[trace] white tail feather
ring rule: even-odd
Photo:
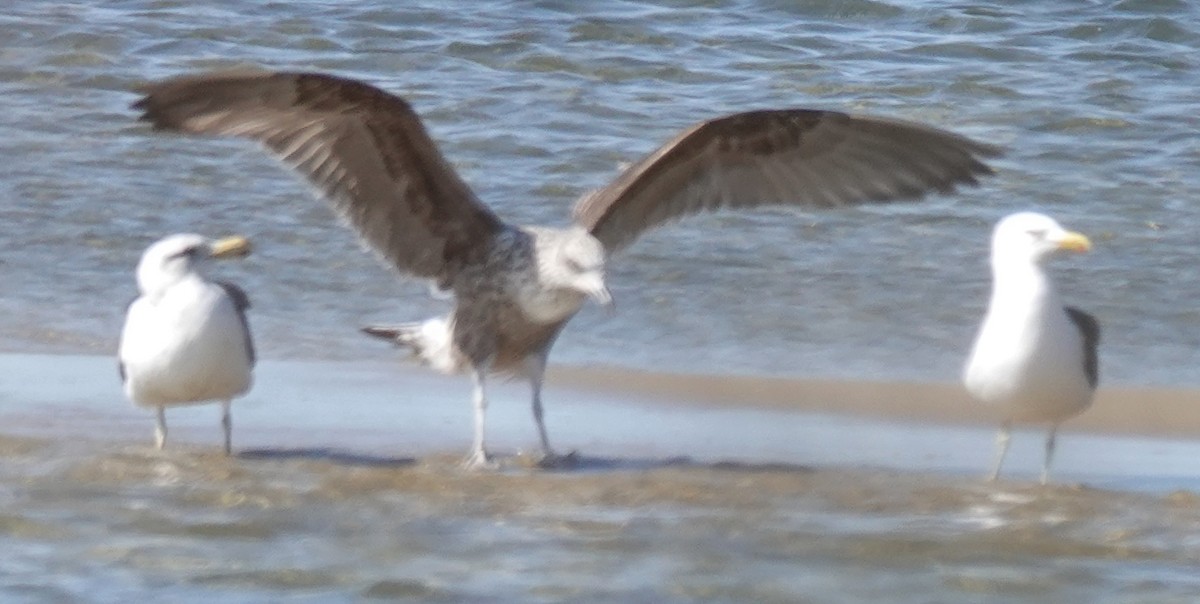
[[[392,325],[369,326],[361,329],[366,334],[389,340],[398,345],[406,347],[423,363],[440,372],[449,374],[462,372],[468,365],[467,360],[453,344],[451,322],[448,318],[441,317],[419,322],[415,322]]]

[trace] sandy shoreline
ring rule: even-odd
[[[152,415],[125,402],[109,356],[0,355],[0,495],[5,501],[0,543],[16,562],[0,566],[0,594],[37,595],[48,601],[85,601],[104,585],[113,600],[138,600],[150,587],[183,602],[219,599],[355,601],[378,598],[432,601],[797,601],[816,593],[844,601],[848,586],[864,587],[862,601],[927,601],[931,592],[969,602],[982,592],[1030,594],[1029,601],[1093,601],[1071,597],[1082,585],[1102,595],[1144,584],[1142,601],[1194,601],[1200,587],[1177,578],[1195,576],[1199,442],[1167,438],[1197,431],[1189,390],[1114,391],[1085,424],[1098,435],[1072,424],[1063,433],[1052,486],[1036,485],[1042,450],[1040,433],[1018,433],[1001,482],[981,480],[992,456],[992,424],[951,385],[665,375],[596,368],[555,368],[545,394],[551,439],[562,449],[579,453],[570,471],[538,471],[511,461],[537,447],[524,383],[496,383],[489,415],[490,444],[506,468],[496,472],[465,472],[458,464],[470,441],[469,381],[387,361],[321,362],[265,360],[257,370],[255,388],[234,406],[234,457],[222,455],[216,406],[171,410],[168,450],[152,448]],[[1144,410],[1139,423],[1126,423],[1122,407]]]
[[[973,476],[990,467],[996,422],[982,406],[971,404],[957,385],[663,374],[601,368],[553,367],[544,394],[550,439],[560,450],[615,460],[630,467],[650,467],[679,458],[693,463],[780,464],[830,468],[872,468]],[[284,451],[301,455],[409,459],[463,455],[471,438],[470,382],[460,376],[444,376],[392,359],[358,361],[284,361],[267,359],[258,365],[254,389],[234,405],[234,449]],[[1054,473],[1063,480],[1139,490],[1168,490],[1193,486],[1193,461],[1200,452],[1200,392],[1186,389],[1116,387],[1103,389],[1094,408],[1063,425]],[[0,354],[0,435],[140,447],[149,445],[153,427],[152,414],[125,401],[111,357],[97,356]],[[539,443],[530,416],[527,384],[496,380],[492,386],[487,428],[489,449],[503,457],[536,451]],[[186,447],[211,447],[219,443],[218,407],[207,405],[169,410],[170,441]],[[1007,465],[1014,479],[1029,479],[1041,468],[1041,427],[1017,432]]]
[[[834,415],[938,425],[991,427],[997,420],[991,409],[971,402],[959,384],[847,380],[654,373],[619,368],[554,366],[549,369],[545,399],[551,424],[567,420],[560,416],[571,400],[589,400],[604,405],[621,404],[669,409],[719,409]],[[237,406],[287,409],[280,424],[301,428],[310,422],[297,421],[296,405],[315,422],[333,419],[353,430],[358,419],[366,430],[374,427],[367,416],[375,406],[395,407],[396,400],[420,396],[423,409],[438,408],[466,418],[469,382],[460,376],[442,376],[403,361],[265,361],[252,392]],[[40,409],[70,407],[77,413],[140,418],[144,413],[125,404],[111,358],[102,356],[0,353],[0,413],[21,415],[36,423],[55,424],[54,417],[39,417]],[[1068,431],[1099,434],[1175,438],[1200,437],[1200,389],[1145,386],[1102,386],[1091,409],[1064,424]],[[524,382],[494,383],[492,416],[513,412],[515,422],[527,409],[527,392]],[[338,400],[334,409],[324,402]]]
[[[693,375],[643,372],[606,368],[554,367],[549,370],[549,382],[584,390],[603,391],[666,403],[692,405],[745,406],[783,410],[856,415],[909,421],[951,424],[993,424],[998,420],[991,409],[974,403],[959,384],[933,382],[857,381],[814,378],[790,378]],[[1072,430],[1098,433],[1181,438],[1200,436],[1200,389],[1141,386],[1102,386],[1091,408],[1066,423]]]
[[[457,465],[469,441],[468,383],[389,363],[263,362],[254,391],[234,406],[234,458],[221,454],[215,406],[169,411],[172,441],[164,452],[151,447],[151,415],[123,401],[110,358],[0,355],[0,495],[5,502],[0,544],[15,562],[0,563],[0,594],[54,601],[84,601],[105,589],[111,600],[136,600],[151,589],[178,601],[244,600],[598,601],[800,601],[814,593],[842,602],[851,587],[865,593],[854,601],[927,602],[934,592],[956,601],[980,601],[979,594],[1025,594],[1024,601],[1091,601],[1141,585],[1133,601],[1194,601],[1200,483],[1193,472],[1200,442],[1069,431],[1063,435],[1052,486],[1036,485],[1041,452],[1040,434],[1018,434],[1001,482],[981,480],[991,456],[992,426],[977,423],[952,386],[651,375],[601,369],[558,369],[546,394],[552,439],[580,455],[570,471],[533,471],[506,461],[536,443],[523,384],[497,384],[489,429],[506,470],[468,473]],[[1163,417],[1188,399],[1152,390],[1149,405]],[[1127,430],[1120,416],[1104,411],[1099,426]],[[1113,399],[1119,407],[1138,395],[1134,390]]]

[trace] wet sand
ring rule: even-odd
[[[26,601],[358,601],[903,602],[1180,602],[1200,599],[1200,483],[1194,470],[1200,451],[1186,407],[1188,393],[1133,389],[1106,395],[1093,424],[1073,424],[1062,436],[1054,486],[1034,485],[1040,462],[1041,434],[1017,435],[1004,480],[988,484],[979,479],[990,459],[992,426],[950,386],[648,375],[599,369],[557,369],[545,394],[551,435],[561,449],[578,451],[575,467],[556,471],[533,469],[523,453],[536,443],[523,384],[499,385],[491,408],[492,449],[505,456],[505,470],[469,473],[457,465],[470,437],[469,383],[390,363],[263,362],[254,392],[234,405],[234,457],[220,455],[216,406],[170,411],[171,440],[165,452],[151,448],[152,417],[122,400],[111,358],[0,354],[0,551],[0,599]],[[1121,418],[1123,404],[1165,419],[1130,425]]]
[[[185,602],[226,601],[647,602],[1146,602],[1191,601],[1200,596],[1196,528],[1200,523],[1200,497],[1184,490],[1157,496],[1070,485],[1040,487],[1024,482],[985,483],[935,472],[585,455],[573,472],[466,472],[457,467],[458,455],[436,453],[418,459],[308,447],[246,449],[229,459],[211,445],[185,443],[160,453],[142,444],[0,436],[0,549],[0,596],[33,602],[163,600]]]
[[[878,468],[979,475],[990,464],[995,419],[988,408],[971,403],[958,385],[654,374],[604,368],[555,368],[550,372],[545,396],[549,433],[559,449],[595,456]],[[465,451],[470,435],[469,379],[443,376],[398,361],[322,362],[268,360],[259,365],[254,390],[234,405],[234,437],[236,449],[335,450],[353,454],[419,458]],[[1066,481],[1095,481],[1135,489],[1188,488],[1194,481],[1191,461],[1200,449],[1200,390],[1110,386],[1101,390],[1092,409],[1065,423],[1054,474]],[[89,356],[0,354],[0,434],[61,438],[85,438],[124,443],[150,442],[152,415],[125,402],[111,358]],[[524,382],[494,384],[488,418],[489,445],[503,456],[537,448]],[[174,409],[167,413],[172,443],[215,444],[218,434],[216,405]],[[1017,436],[1005,468],[1018,478],[1032,478],[1040,465],[1042,427],[1032,427]]]
[[[850,414],[899,420],[951,424],[993,424],[997,416],[985,406],[972,404],[966,391],[959,384],[837,380],[646,373],[608,369],[554,368],[550,378],[561,384],[583,389],[604,390],[620,395],[686,405],[744,406],[807,412]],[[1089,411],[1067,422],[1071,429],[1097,433],[1190,438],[1200,436],[1200,389],[1103,385]]]

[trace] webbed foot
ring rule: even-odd
[[[473,451],[462,461],[461,466],[463,469],[475,471],[482,470],[496,470],[500,466],[493,456],[482,449],[478,449]]]
[[[543,454],[541,458],[536,462],[536,466],[540,469],[556,470],[571,469],[577,467],[579,463],[579,456],[577,451],[571,451],[565,454],[560,454],[550,451]]]

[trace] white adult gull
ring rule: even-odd
[[[231,283],[207,280],[200,270],[209,259],[243,256],[249,252],[249,242],[241,236],[212,241],[196,234],[176,234],[164,238],[148,247],[137,266],[136,277],[140,294],[129,306],[118,350],[119,369],[126,394],[136,405],[155,409],[157,416],[155,443],[160,450],[165,446],[167,433],[165,407],[221,402],[225,454],[231,453],[231,400],[249,390],[251,384],[255,353],[246,315],[249,301],[243,290]]]
[[[525,376],[532,384],[532,409],[546,461],[555,460],[543,419],[541,389],[548,353],[560,330],[588,298],[607,306],[612,302],[605,280],[606,259],[652,227],[695,212],[776,204],[823,208],[918,198],[931,191],[948,192],[992,172],[980,158],[999,154],[997,149],[936,128],[902,121],[807,109],[762,110],[730,115],[694,125],[625,170],[611,184],[584,197],[574,208],[574,225],[562,229],[506,224],[481,202],[448,163],[407,101],[362,82],[324,74],[227,71],[185,76],[150,84],[135,106],[156,129],[243,137],[256,140],[309,180],[373,250],[402,273],[427,278],[456,297],[456,306],[447,316],[409,324],[364,329],[411,348],[422,361],[443,372],[468,372],[473,376],[474,436],[467,465],[491,464],[484,440],[485,382],[490,372]]]
[[[1049,424],[1041,482],[1047,483],[1059,424],[1090,406],[1098,381],[1099,324],[1093,316],[1076,308],[1064,306],[1043,264],[1059,250],[1086,252],[1092,247],[1085,235],[1065,230],[1050,217],[1036,213],[1024,212],[1005,216],[994,228],[991,245],[992,291],[988,308],[964,371],[964,384],[971,395],[979,401],[1000,407],[1004,418],[997,436],[998,451],[990,480],[997,479],[1009,444],[1012,422]]]

